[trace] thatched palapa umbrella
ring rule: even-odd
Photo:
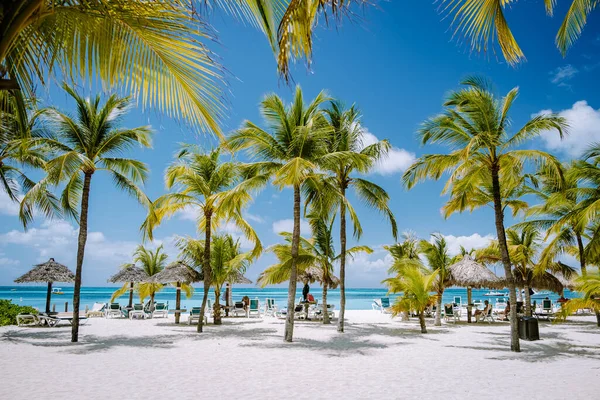
[[[471,256],[467,254],[458,262],[448,267],[449,277],[449,285],[454,286],[467,287],[467,297],[468,322],[471,323],[472,288],[489,288],[500,289],[505,287],[505,281],[496,275],[482,264],[474,260]]]
[[[50,307],[52,287],[52,282],[74,282],[75,275],[65,266],[55,261],[54,258],[50,258],[48,262],[36,265],[28,272],[15,280],[16,283],[31,283],[35,282],[40,283],[42,282],[47,283],[48,287],[47,291],[46,308],[46,313],[50,312]]]
[[[159,283],[176,283],[176,300],[175,323],[179,324],[180,318],[181,283],[190,283],[202,281],[203,277],[200,273],[181,261],[177,261],[170,264],[160,272],[154,275],[147,280],[148,282]]]
[[[531,271],[528,271],[529,277],[529,282],[526,286],[539,290],[548,290],[562,295],[564,288],[564,286],[560,279],[555,276],[549,272],[545,272],[541,274],[535,274]],[[518,287],[524,287],[525,283],[522,276],[518,273],[512,273],[515,277],[516,283]]]
[[[149,278],[148,274],[141,268],[135,266],[135,264],[125,264],[116,274],[109,278],[108,282],[115,283],[123,283],[128,282],[130,283],[129,294],[129,302],[128,307],[132,307],[134,283],[142,282],[146,282]]]

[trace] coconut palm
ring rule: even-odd
[[[24,89],[30,94],[37,80],[46,85],[51,71],[58,70],[60,75],[75,80],[98,78],[107,87],[119,87],[129,92],[147,108],[157,107],[169,115],[187,119],[194,126],[211,131],[219,132],[218,120],[223,116],[224,106],[221,95],[222,67],[215,62],[216,58],[204,43],[213,39],[213,31],[203,13],[198,13],[196,3],[168,0],[158,2],[137,0],[103,0],[93,1],[71,0],[22,0],[3,3],[0,23],[3,28],[0,32],[0,59],[1,69],[0,89]],[[272,2],[261,0],[227,1],[216,0],[203,2],[207,6],[220,8],[233,15],[249,21],[263,31],[274,46],[275,40],[274,25],[286,7],[283,1]]]
[[[335,189],[333,190],[317,186],[309,197],[309,201],[314,201],[315,195],[331,194],[328,207],[339,209],[340,221],[340,244],[341,248],[340,267],[340,313],[338,325],[338,332],[344,332],[346,252],[347,241],[346,224],[347,210],[353,223],[355,239],[359,239],[362,233],[360,221],[347,199],[347,191],[352,188],[355,196],[365,204],[383,214],[390,222],[393,239],[397,239],[397,227],[395,218],[389,207],[389,195],[383,188],[364,178],[355,175],[369,173],[377,163],[385,157],[390,146],[386,139],[372,144],[367,143],[364,130],[361,126],[359,110],[354,106],[346,110],[342,103],[333,100],[325,111],[331,128],[326,140],[327,152],[331,154],[339,154],[344,156],[325,159],[320,162],[321,167],[332,175],[326,179],[326,184]]]
[[[158,246],[154,251],[146,248],[143,245],[139,245],[134,254],[134,262],[140,265],[147,274],[150,277],[162,271],[167,264],[168,255],[164,251],[163,245]],[[154,300],[155,294],[162,290],[163,285],[159,283],[147,282],[137,283],[137,288],[139,296],[142,302],[145,297],[149,296],[150,298],[151,312],[154,308]]]
[[[293,224],[291,258],[291,276],[288,289],[288,309],[293,310],[295,298],[298,269],[297,263],[300,245],[301,186],[313,178],[319,163],[330,158],[341,158],[335,154],[325,154],[324,140],[330,129],[321,106],[328,98],[325,92],[321,92],[309,103],[305,103],[301,88],[298,86],[292,103],[287,107],[281,98],[274,94],[267,95],[262,102],[260,108],[270,132],[249,121],[245,121],[242,127],[229,137],[226,145],[235,151],[245,149],[252,158],[259,159],[254,165],[256,169],[272,175],[274,185],[280,189],[287,187],[293,187]],[[284,340],[290,342],[293,338],[293,313],[288,313],[285,329]]]
[[[217,148],[206,154],[196,146],[184,145],[176,156],[176,160],[165,172],[166,188],[173,191],[160,197],[153,202],[148,215],[142,226],[145,237],[152,239],[154,230],[167,218],[185,209],[191,209],[197,212],[197,231],[204,234],[204,254],[203,258],[204,292],[200,317],[197,330],[202,333],[204,314],[212,279],[211,268],[211,234],[220,224],[230,223],[240,229],[246,238],[254,243],[253,258],[258,257],[262,250],[262,245],[256,233],[243,217],[243,210],[252,199],[252,193],[267,182],[268,177],[264,175],[249,176],[244,165],[234,161],[221,161],[221,150]]]
[[[242,253],[240,239],[235,239],[229,234],[217,234],[211,238],[211,283],[214,289],[215,301],[212,313],[215,326],[221,324],[221,312],[220,299],[222,287],[226,283],[238,283],[243,276],[251,262],[252,258],[252,253]],[[204,262],[204,253],[205,245],[204,241],[191,238],[182,238],[177,241],[177,246],[181,251],[180,257],[188,264],[197,268],[203,268]]]
[[[115,186],[133,196],[143,205],[150,206],[150,201],[137,185],[145,181],[148,171],[146,165],[140,161],[121,157],[124,151],[136,145],[150,147],[151,131],[149,127],[125,128],[119,126],[130,104],[129,98],[122,98],[111,94],[102,105],[100,95],[90,99],[83,98],[67,85],[63,85],[64,90],[76,103],[77,114],[73,117],[55,108],[47,109],[46,114],[56,136],[49,138],[42,138],[37,141],[53,152],[53,157],[46,164],[47,176],[27,192],[22,201],[20,215],[25,224],[32,221],[26,210],[38,205],[44,201],[47,185],[58,185],[64,183],[60,200],[65,215],[79,221],[79,228],[77,258],[73,303],[72,342],[78,342],[80,293],[82,272],[88,227],[88,206],[90,197],[92,176],[97,172],[102,171],[108,173],[112,178]]]
[[[579,298],[572,298],[567,302],[562,304],[561,309],[557,316],[558,316],[560,320],[564,320],[579,309],[588,308],[596,313],[597,322],[597,326],[600,327],[600,270],[593,270],[585,276],[581,276],[576,279],[576,286],[575,290],[583,295]]]
[[[490,44],[497,41],[505,59],[509,64],[515,64],[525,59],[525,55],[514,37],[504,13],[506,7],[512,7],[515,2],[510,0],[493,0],[489,1],[473,0],[442,0],[441,12],[447,13],[453,16],[454,34],[463,35],[470,43],[472,50],[488,53]],[[588,16],[597,6],[598,2],[594,0],[573,0],[557,33],[555,40],[557,46],[563,56],[579,37],[587,21]],[[544,0],[545,9],[548,15],[552,17],[556,3],[556,0]]]
[[[428,271],[413,265],[405,265],[396,267],[399,271],[398,276],[386,279],[382,282],[388,287],[389,293],[402,293],[402,296],[397,298],[391,308],[393,316],[403,313],[409,313],[415,310],[418,314],[421,333],[427,333],[424,313],[425,309],[435,303],[437,296],[430,293],[435,290],[439,271]]]
[[[449,275],[447,268],[453,261],[448,254],[448,248],[447,243],[443,235],[439,234],[432,234],[432,242],[421,240],[419,243],[419,252],[424,255],[431,270],[433,271],[437,271],[437,279],[435,284],[435,288],[437,295],[437,306],[435,320],[435,326],[441,326],[441,321],[442,299],[444,290],[448,283]]]
[[[423,144],[441,144],[450,147],[451,154],[434,154],[422,156],[404,173],[403,181],[409,189],[417,183],[428,178],[438,179],[446,172],[451,173],[443,192],[450,194],[446,215],[491,204],[494,209],[496,230],[505,273],[508,279],[510,301],[516,305],[515,283],[512,278],[511,262],[506,241],[504,222],[504,210],[507,205],[507,190],[519,187],[528,165],[543,168],[558,177],[563,176],[559,160],[547,153],[537,150],[515,149],[520,144],[538,136],[544,131],[555,130],[562,136],[567,125],[565,119],[554,114],[537,115],[528,121],[512,135],[508,134],[510,110],[518,94],[518,88],[511,89],[503,99],[498,99],[492,91],[488,82],[476,77],[469,77],[462,83],[467,87],[451,93],[444,104],[445,110],[442,114],[428,119],[418,132]],[[520,351],[515,308],[510,312],[511,328],[511,350]],[[482,187],[488,187],[490,196],[479,196]]]

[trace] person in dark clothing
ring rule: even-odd
[[[306,282],[304,286],[302,291],[303,301],[305,302],[307,301],[307,297],[310,290],[310,288],[308,284],[308,282]]]

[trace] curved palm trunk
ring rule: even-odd
[[[421,331],[421,333],[427,333],[426,325],[425,320],[424,312],[422,309],[419,313],[419,320]]]
[[[88,213],[90,188],[92,173],[85,173],[82,193],[81,206],[80,223],[78,240],[77,261],[73,300],[73,315],[71,341],[74,342],[78,342],[79,320],[80,294],[82,277],[82,266],[84,258],[85,247],[87,239],[87,229]]]
[[[128,307],[131,308],[133,303],[133,296],[134,282],[130,282],[129,295]]]
[[[175,310],[176,308],[175,319],[175,323],[178,324],[180,323],[180,318],[181,314],[180,310],[181,292],[181,282],[176,282],[176,303]]]
[[[220,325],[222,324],[221,315],[220,298],[220,294],[221,294],[219,289],[215,288],[214,292],[215,296],[215,301],[213,309],[213,313],[214,325]]]
[[[583,242],[582,237],[579,233],[576,233],[580,263],[580,267],[582,276],[586,276],[587,274],[586,265],[586,261]]]
[[[439,291],[438,290],[437,308],[436,312],[434,325],[437,326],[441,326],[441,315],[442,305],[443,289]]]
[[[210,250],[211,234],[211,220],[212,214],[209,212],[205,212],[205,222],[206,226],[205,231],[205,238],[204,261],[203,269],[204,279],[204,286],[203,299],[201,307],[200,316],[197,327],[197,332],[202,332],[203,330],[204,318],[208,296],[211,284],[211,267],[210,260],[211,254]]]
[[[520,346],[517,323],[515,282],[512,273],[511,263],[506,239],[506,235],[504,225],[504,220],[499,179],[499,165],[495,164],[492,168],[491,172],[492,178],[492,192],[494,204],[495,222],[500,251],[506,279],[508,284],[509,294],[509,300],[513,306],[510,309],[511,344],[511,351],[520,352]]]
[[[52,287],[52,282],[48,282],[47,288],[47,292],[46,303],[45,312],[48,313],[50,312],[51,299]]]
[[[532,314],[531,305],[531,301],[530,288],[529,283],[526,282],[524,286],[524,292],[525,304],[524,311],[526,316],[531,316]]]
[[[150,295],[150,312],[153,312],[155,308],[154,305],[155,293],[153,290]]]
[[[338,332],[344,333],[344,326],[345,304],[346,300],[345,295],[345,276],[346,254],[346,209],[345,204],[343,200],[340,204],[340,245],[341,249],[340,256],[340,306],[340,311],[338,321]],[[345,200],[345,188],[343,184],[341,188],[341,195],[344,201]]]
[[[327,283],[323,283],[322,302],[323,302],[322,306],[323,310],[323,324],[330,324],[330,320],[329,318],[327,306],[327,299],[328,285]]]
[[[295,299],[297,284],[297,260],[299,252],[300,230],[300,210],[301,204],[300,185],[294,185],[294,194],[293,217],[294,222],[293,229],[291,254],[292,260],[291,270],[288,291],[287,314],[285,328],[284,341],[288,342],[292,342],[293,338],[294,316]]]

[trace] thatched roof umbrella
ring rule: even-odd
[[[448,267],[449,277],[449,286],[459,286],[467,288],[468,306],[467,304],[468,316],[468,322],[471,323],[472,288],[489,288],[500,289],[505,287],[505,281],[501,278],[497,276],[490,270],[482,264],[474,260],[471,256],[467,254],[459,261]]]
[[[134,283],[143,282],[147,281],[149,278],[148,274],[141,268],[135,266],[135,264],[126,264],[121,268],[119,272],[109,278],[108,282],[113,283],[121,283],[128,282],[130,283],[129,296],[129,302],[128,307],[132,307],[133,295]]]
[[[564,291],[564,286],[558,278],[549,272],[545,272],[542,274],[535,274],[534,275],[532,271],[528,271],[529,275],[529,283],[526,285],[529,287],[540,290],[549,290],[556,293],[560,294]],[[523,277],[518,274],[514,274],[516,280],[517,286],[523,287],[525,284]]]
[[[564,275],[561,273],[554,273],[554,275],[560,282],[563,286],[563,287],[568,289],[570,290],[574,290],[576,286],[575,278],[578,276],[575,274],[568,278]]]
[[[31,270],[15,280],[16,283],[36,282],[39,283],[43,282],[48,284],[46,303],[46,313],[50,312],[50,307],[52,287],[52,282],[74,282],[75,275],[65,266],[55,261],[54,258],[50,258],[47,262],[35,265]]]
[[[179,323],[180,317],[181,283],[187,283],[198,282],[203,280],[202,274],[186,264],[180,261],[176,261],[168,265],[160,272],[150,277],[146,282],[159,283],[176,283],[176,300],[175,323]]]

